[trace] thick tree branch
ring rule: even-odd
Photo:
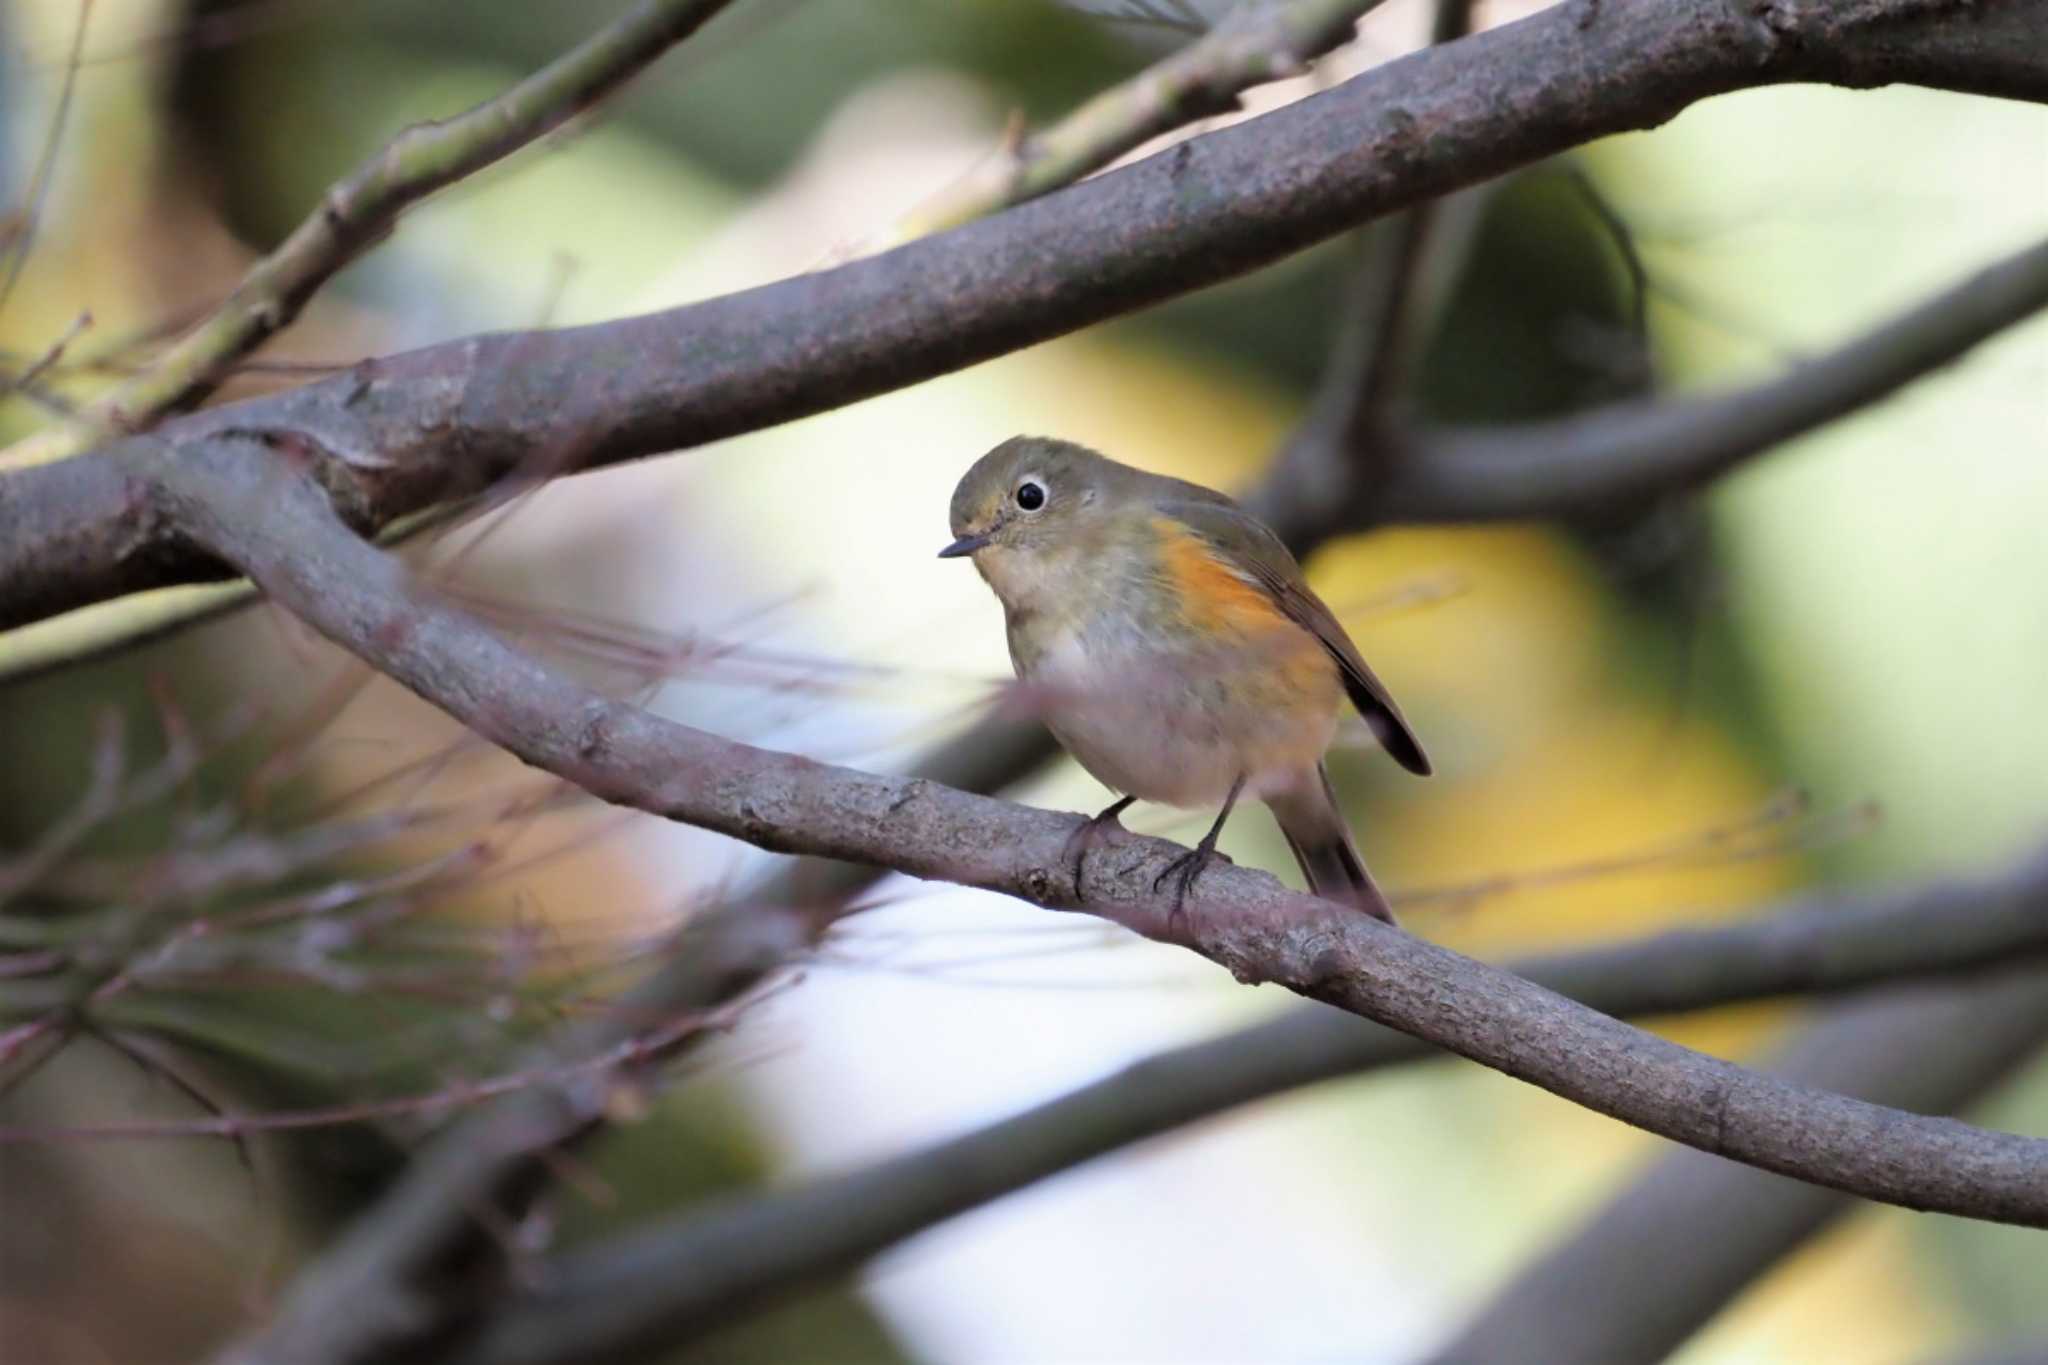
[[[1247,982],[1270,982],[1414,1035],[1647,1130],[1712,1152],[1875,1199],[2005,1221],[2048,1225],[2048,1143],[1926,1119],[1788,1085],[1658,1039],[1510,975],[1286,889],[1268,875],[1225,865],[1206,872],[1186,917],[1152,883],[1179,850],[1164,841],[1128,836],[1104,841],[1077,887],[1064,852],[1074,819],[911,780],[875,776],[728,741],[589,692],[504,643],[470,617],[420,590],[397,561],[353,536],[334,516],[324,491],[275,453],[248,442],[164,463],[154,476],[168,512],[186,532],[245,572],[279,604],[510,752],[605,799],[743,839],[759,847],[867,862],[1100,915],[1146,936],[1191,947]]]
[[[779,1295],[844,1270],[938,1222],[1118,1148],[1292,1088],[1438,1054],[1415,1039],[1325,1008],[1303,1007],[1241,1031],[1157,1054],[1014,1117],[847,1174],[678,1216],[562,1260],[541,1277],[532,1296],[492,1315],[454,1357],[470,1365],[540,1365],[667,1349]],[[1636,942],[1511,964],[1509,970],[1611,1015],[1665,1014],[1788,993],[1846,991],[1917,972],[1935,973],[2019,962],[2048,951],[2048,849],[1999,878],[1871,896],[1822,895],[1736,925],[1667,933]],[[1915,1111],[1950,1112],[2008,1069],[2017,1050],[2048,1028],[2048,990],[2037,967],[2005,983],[1971,982],[1872,1008],[1887,1024],[1851,1070],[1815,1035],[1819,1066],[1787,1073],[1811,1085],[1853,1093]],[[1842,1206],[1848,1197],[1687,1152],[1676,1163]],[[1520,1359],[1653,1359],[1659,1352],[1559,1349],[1526,1351]],[[1907,1078],[1872,1078],[1871,1057],[1925,1056]],[[1903,1018],[1943,1026],[1907,1034]],[[1638,1311],[1611,1295],[1616,1316]],[[1554,1300],[1561,1315],[1583,1298]],[[1654,1226],[1702,1226],[1668,1219]]]
[[[1059,756],[1059,746],[1039,720],[1012,717],[999,712],[981,718],[957,736],[918,758],[911,779],[972,792],[995,795],[1025,780]],[[824,913],[847,904],[889,873],[890,869],[868,863],[800,858],[788,861],[751,891],[751,898],[761,903],[812,907]]]
[[[1529,1360],[1644,1362],[1664,1359],[1767,1270],[1858,1205],[1844,1195],[1687,1151],[1664,1154],[1634,1183],[1504,1288],[1432,1359],[1440,1365],[1510,1365]],[[1921,1112],[1957,1113],[2001,1083],[2048,1038],[2048,976],[2030,969],[2000,981],[1926,987],[1837,1008],[1796,1039],[1773,1070],[1795,1081]],[[1673,1227],[1687,1230],[1676,1244],[1666,1236]]]
[[[575,329],[478,337],[363,365],[330,381],[197,414],[166,425],[158,437],[182,454],[251,431],[292,438],[315,466],[346,520],[366,530],[522,470],[591,467],[732,436],[941,374],[1266,264],[1331,234],[1612,132],[1655,125],[1712,93],[1804,79],[1854,85],[1901,79],[1944,88],[2048,99],[2048,0],[1984,0],[1966,7],[1921,0],[1784,0],[1759,14],[1715,0],[1642,0],[1628,5],[1559,5],[1525,20],[1403,58],[1326,92],[989,218],[863,261],[655,315]],[[215,576],[219,566],[136,502],[130,468],[155,447],[130,442],[0,479],[0,629],[140,589]]]
[[[634,7],[603,30],[502,94],[453,118],[411,126],[327,191],[318,207],[278,247],[254,266],[225,301],[148,367],[90,405],[80,421],[50,428],[0,453],[0,465],[33,463],[67,457],[112,433],[137,430],[205,396],[236,363],[292,322],[318,288],[390,229],[404,209],[545,136],[613,92],[723,9],[731,0],[638,0]]]

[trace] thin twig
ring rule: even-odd
[[[472,1080],[458,1079],[428,1092],[271,1113],[226,1113],[209,1098],[202,1101],[213,1112],[206,1118],[121,1121],[71,1125],[0,1125],[0,1146],[76,1142],[115,1142],[185,1138],[243,1140],[252,1135],[343,1126],[404,1117],[442,1117],[511,1094],[544,1086],[558,1086],[592,1074],[629,1070],[674,1049],[675,1044],[722,1016],[707,1012],[674,1018],[645,1036],[628,1037],[596,1054],[561,1063],[532,1066]],[[180,1079],[179,1087],[191,1095],[194,1087]],[[125,1036],[109,1032],[108,1041]]]
[[[39,230],[41,213],[71,111],[94,0],[80,0],[71,46],[51,121],[21,207],[15,211],[8,238],[0,247],[0,254],[8,257],[4,281],[0,281],[0,312],[4,310],[22,274]]]
[[[1242,92],[1253,86],[1303,73],[1309,62],[1352,38],[1359,20],[1384,0],[1243,0],[1192,43],[1121,84],[1096,95],[1050,128],[1016,138],[916,214],[906,230],[914,234],[950,228],[1068,185],[1155,138],[1208,117],[1237,110]]]
[[[1289,434],[1247,505],[1281,528],[1283,536],[1297,543],[1319,543],[1335,530],[1327,521],[1299,512],[1338,502],[1355,508],[1362,500],[1356,490],[1376,484],[1394,453],[1393,432],[1434,329],[1476,234],[1477,223],[1494,191],[1492,183],[1471,187],[1438,201],[1420,203],[1358,233],[1357,254],[1339,309],[1338,325],[1307,413]],[[1465,35],[1472,8],[1465,0],[1441,0],[1434,13],[1433,42],[1443,43]]]
[[[0,375],[0,397],[11,391],[34,391],[41,378],[60,362],[67,348],[93,322],[90,312],[81,312],[65,330],[37,357],[17,374],[10,376]]]
[[[127,762],[125,722],[119,712],[110,710],[99,718],[88,787],[72,810],[45,830],[33,847],[11,862],[0,864],[0,908],[26,890],[32,889],[75,848],[104,824],[120,807]]]
[[[517,1088],[469,1114],[431,1142],[378,1202],[297,1276],[269,1321],[223,1354],[234,1365],[287,1365],[391,1358],[395,1348],[437,1322],[447,1305],[440,1299],[441,1277],[458,1265],[477,1270],[480,1259],[503,1254],[488,1224],[516,1219],[556,1168],[551,1154],[601,1125],[635,1077],[617,1066]],[[595,1056],[612,1056],[646,1038],[649,1020],[680,1021],[688,1026],[632,1065],[663,1059],[727,1017],[767,976],[797,955],[823,924],[750,906],[728,906],[709,912],[680,934],[665,965],[613,1007],[560,1029],[541,1045],[526,1071],[533,1074]]]
[[[630,11],[583,43],[491,100],[444,121],[413,125],[325,192],[320,205],[275,250],[254,266],[225,301],[144,371],[91,404],[80,423],[58,427],[0,453],[0,464],[41,462],[75,454],[107,433],[143,430],[165,413],[190,405],[209,392],[236,363],[292,321],[320,286],[388,231],[405,208],[540,139],[612,93],[723,9],[731,0],[640,0]]]

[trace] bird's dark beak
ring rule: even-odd
[[[938,552],[938,558],[951,558],[971,555],[991,543],[992,536],[989,532],[983,534],[962,536]]]

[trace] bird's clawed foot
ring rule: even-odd
[[[1241,773],[1230,786],[1221,810],[1213,823],[1192,850],[1175,859],[1154,879],[1153,888],[1155,896],[1169,879],[1177,879],[1176,895],[1168,919],[1168,931],[1178,930],[1185,917],[1185,903],[1195,881],[1212,857],[1221,856],[1226,863],[1232,860],[1226,855],[1219,855],[1216,847],[1222,831],[1247,780]]]
[[[1077,898],[1082,895],[1082,878],[1086,857],[1105,827],[1121,828],[1118,816],[1136,800],[1135,796],[1126,795],[1087,820],[1070,835],[1063,850],[1062,859],[1071,865],[1072,879]]]
[[[1217,836],[1220,831],[1220,821],[1218,827],[1212,830],[1191,850],[1174,859],[1155,878],[1152,889],[1156,895],[1170,879],[1176,883],[1176,891],[1168,922],[1170,928],[1177,928],[1184,919],[1186,900],[1196,880],[1212,858],[1220,858],[1227,863],[1232,861],[1227,854],[1220,854],[1216,848]]]

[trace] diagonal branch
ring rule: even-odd
[[[253,441],[161,465],[155,488],[176,525],[253,578],[278,604],[512,753],[601,797],[776,850],[850,859],[1017,896],[1051,908],[1084,909],[1146,936],[1191,947],[1248,983],[1268,982],[1391,1026],[1639,1127],[1738,1160],[1879,1201],[2048,1227],[2048,1143],[1905,1114],[1776,1080],[1658,1039],[1523,980],[1282,887],[1269,875],[1226,866],[1206,873],[1191,913],[1179,920],[1153,882],[1179,850],[1165,841],[1129,836],[1106,841],[1076,886],[1064,853],[1074,819],[912,780],[876,776],[725,740],[590,692],[498,639],[471,617],[418,589],[398,562],[349,533],[311,478]]]
[[[680,1215],[560,1260],[531,1296],[494,1315],[454,1358],[471,1365],[537,1365],[674,1347],[750,1308],[855,1264],[948,1218],[1105,1153],[1288,1089],[1434,1055],[1425,1044],[1335,1011],[1307,1006],[1234,1033],[1162,1052],[1011,1118],[849,1173]],[[1788,993],[1846,991],[1911,973],[1956,971],[2039,957],[2048,945],[2048,849],[1999,878],[1856,899],[1823,895],[1739,925],[1661,934],[1646,940],[1510,965],[1509,970],[1612,1015],[1662,1014]],[[1866,1011],[1945,1023],[1940,1029],[1885,1028],[1882,1051],[1890,1059],[1913,1040],[1943,1039],[1948,1065],[1918,1067],[1868,1096],[1918,1111],[1949,1112],[2010,1067],[2016,1051],[2048,1029],[2048,992],[2037,966],[1988,985],[1978,979],[1926,993],[1930,1005],[1875,1005]],[[1722,1173],[1720,1184],[1748,1181],[1838,1209],[1848,1198],[1687,1152],[1666,1163]],[[1867,1051],[1858,1070],[1793,1069],[1806,1083],[1863,1095],[1871,1083]],[[1662,1352],[1561,1348],[1510,1353],[1510,1359],[1651,1359]],[[1561,1318],[1575,1297],[1547,1299]],[[1944,933],[1930,945],[1924,929],[1935,922]],[[1667,1218],[1650,1226],[1699,1226]]]
[[[0,454],[0,465],[40,462],[70,456],[111,432],[139,430],[205,396],[237,362],[294,320],[308,299],[332,276],[385,234],[407,207],[540,139],[615,91],[727,6],[730,0],[639,0],[629,12],[550,64],[496,97],[450,119],[410,126],[323,195],[321,204],[278,247],[254,266],[227,299],[154,363],[90,405],[78,423],[53,427]]]
[[[1614,404],[1582,415],[1506,429],[1420,433],[1389,476],[1371,490],[1371,511],[1381,521],[1482,520],[1577,515],[1701,485],[1761,451],[1861,409],[2048,307],[2048,242],[2042,240],[2006,258],[1840,347],[1761,384],[1696,398],[1646,400]]]
[[[1650,1361],[1664,1359],[1769,1268],[1858,1206],[1843,1195],[1686,1151],[1668,1153],[1570,1236],[1516,1277],[1430,1358],[1439,1365],[1510,1365],[1527,1360]],[[1837,1008],[1794,1040],[1774,1070],[1803,1082],[1922,1112],[1949,1113],[1965,1108],[2008,1077],[2048,1039],[2048,975],[2034,969],[1999,979],[1901,992]],[[1649,1258],[1642,1251],[1674,1227],[1687,1229],[1683,1244]],[[1589,1295],[1598,1295],[1601,1312],[1584,1311]]]
[[[592,467],[695,445],[819,411],[954,370],[1241,273],[1343,230],[1616,131],[1657,124],[1709,94],[1794,79],[1859,85],[1903,79],[1941,87],[2048,100],[2048,48],[2037,42],[2048,0],[1983,0],[1969,7],[1890,0],[1848,6],[1785,0],[1762,17],[1715,0],[1642,0],[1628,5],[1562,5],[1455,43],[1423,50],[1299,102],[973,224],[859,262],[658,314],[588,327],[472,338],[365,365],[326,382],[193,415],[162,427],[158,437],[182,453],[251,431],[295,440],[350,524],[370,529],[529,468]],[[0,629],[134,591],[218,575],[220,567],[137,501],[130,470],[163,448],[133,440],[0,480]]]

